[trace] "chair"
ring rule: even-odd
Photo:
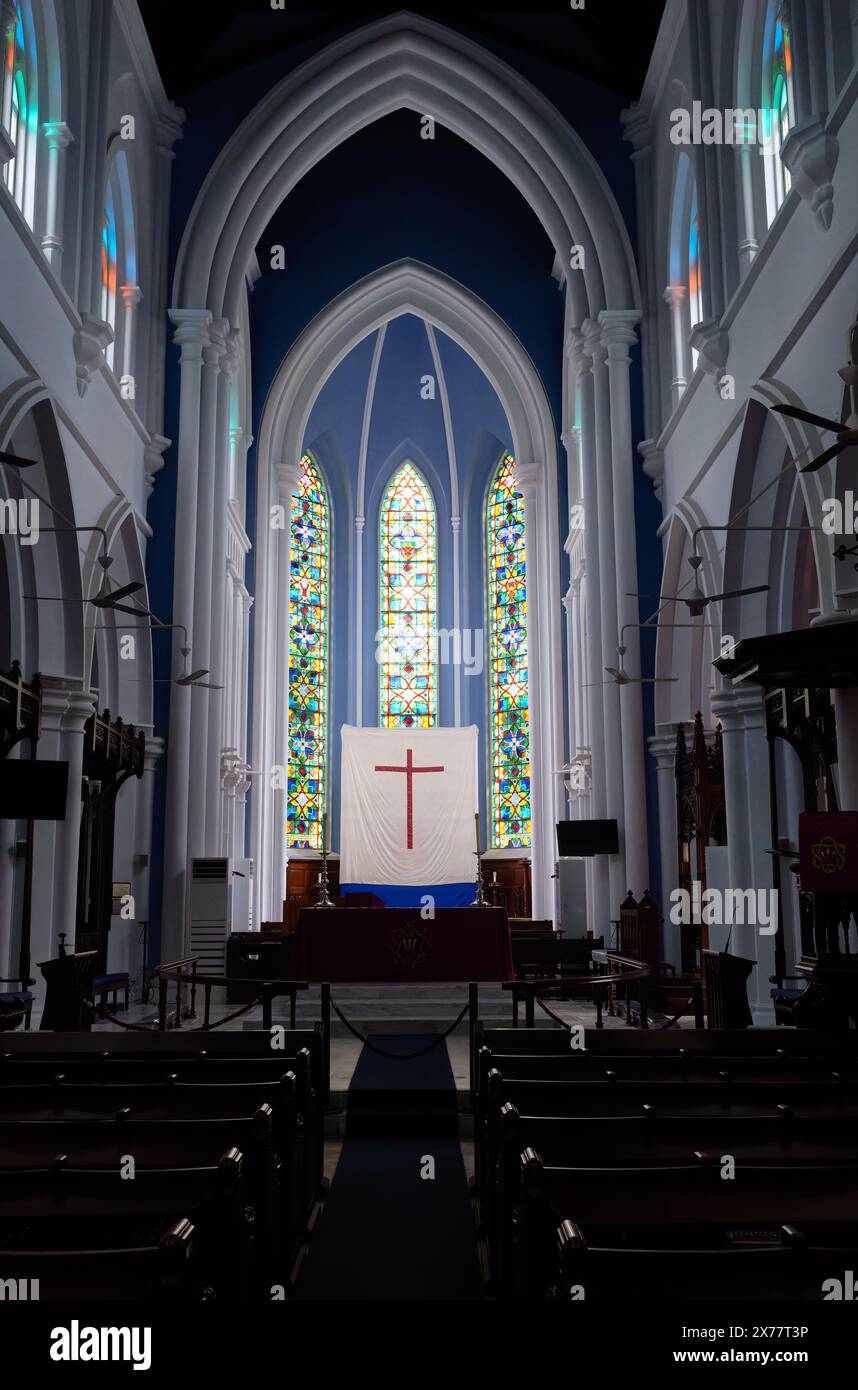
[[[0,984],[18,984],[21,988],[7,992],[0,992],[0,1031],[14,1031],[23,1018],[25,1029],[29,1030],[31,1026],[31,1018],[34,996],[27,986],[36,983],[33,979],[24,980],[17,977],[11,978],[0,977]]]

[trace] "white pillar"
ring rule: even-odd
[[[737,147],[740,164],[742,205],[744,235],[739,244],[739,257],[741,273],[743,277],[751,265],[759,249],[759,242],[756,236],[756,218],[755,214],[753,160],[756,154],[756,147],[748,143],[743,143]]]
[[[232,384],[240,359],[237,333],[228,336],[219,367],[216,413],[217,429],[213,464],[212,535],[212,555],[210,572],[210,683],[224,686],[223,690],[212,689],[201,693],[208,697],[208,714],[206,765],[210,778],[206,783],[205,853],[215,854],[222,840],[221,819],[223,800],[220,779],[216,773],[223,744],[232,742],[225,735],[225,675],[227,636],[225,564],[228,545],[228,519],[229,477],[234,444],[228,425]]]
[[[198,473],[202,360],[212,316],[208,310],[179,310],[169,312],[176,329],[174,340],[180,347],[181,394],[178,451],[173,597],[173,621],[184,625],[192,635],[194,606],[194,571],[196,554]],[[171,690],[168,751],[161,960],[168,961],[184,954],[188,857],[188,815],[190,784],[191,691],[172,685]],[[171,675],[181,669],[182,632],[174,631]]]
[[[460,545],[461,517],[455,514],[451,519],[451,538],[453,561],[453,628],[461,645],[459,650],[464,652],[464,639],[461,628],[461,590],[460,567]],[[463,660],[454,663],[453,673],[454,691],[454,727],[460,727],[462,723],[462,704]],[[458,504],[458,498],[452,499],[454,507]]]
[[[351,697],[351,704],[353,723],[358,727],[363,727],[363,574],[366,519],[364,515],[356,515],[354,519],[355,593],[354,628],[354,687]]]
[[[637,340],[634,325],[640,318],[638,311],[604,310],[598,315],[608,356],[610,393],[611,458],[616,556],[617,613],[619,626],[639,623],[636,541],[635,506],[629,375],[630,362],[629,347]],[[620,687],[621,728],[626,882],[637,898],[649,884],[649,875],[642,697],[640,684],[630,683]],[[639,632],[636,625],[626,629],[622,642],[627,650],[627,667],[635,676],[641,673]]]
[[[595,422],[595,391],[592,356],[587,347],[587,333],[583,331],[572,335],[573,361],[577,375],[581,428],[581,466],[586,586],[586,610],[584,614],[587,673],[587,701],[589,741],[591,753],[590,815],[602,819],[607,816],[607,784],[604,757],[605,738],[604,689],[599,683],[604,677],[600,625],[601,613],[600,594],[598,478],[599,474]],[[604,856],[597,856],[592,865],[593,894],[588,916],[590,929],[597,935],[608,937],[611,912],[608,861]]]
[[[676,733],[674,731],[650,736],[649,749],[656,761],[658,781],[659,842],[662,890],[660,907],[664,922],[664,959],[676,966],[678,971],[681,967],[681,928],[670,922],[670,892],[678,886],[678,832],[676,812],[676,778],[675,767]]]
[[[133,382],[133,370],[135,355],[136,310],[143,297],[142,292],[137,285],[123,285],[119,289],[124,311],[123,318],[121,378],[123,383]],[[136,394],[136,389],[130,397],[134,401]]]
[[[684,306],[688,291],[684,285],[670,285],[665,288],[663,298],[670,308],[673,351],[673,374],[671,382],[671,398],[674,409],[678,405],[687,386],[687,362],[688,348],[687,343],[689,327],[686,321],[686,311]]]
[[[191,643],[193,667],[210,671],[209,681],[214,681],[217,673],[212,670],[212,645],[213,615],[212,594],[215,546],[223,541],[215,538],[215,499],[219,445],[228,439],[228,415],[221,414],[224,403],[221,390],[221,363],[226,347],[227,324],[222,320],[210,325],[208,342],[203,345],[198,470],[193,616]],[[188,844],[190,858],[207,854],[208,795],[208,776],[218,781],[217,750],[213,767],[208,762],[209,742],[210,689],[192,689],[188,692],[191,706],[190,771],[194,794],[189,803]]]
[[[75,137],[65,122],[53,121],[43,123],[42,130],[48,153],[46,186],[45,191],[45,230],[41,240],[42,249],[48,262],[59,279],[63,249],[62,228],[62,154]]]

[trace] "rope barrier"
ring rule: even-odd
[[[534,996],[537,1004],[549,1017],[559,1024],[565,1030],[571,1031],[572,1025],[566,1022],[557,1015],[544,1004],[538,997]]]
[[[102,1006],[88,1000],[84,1000],[85,1004],[104,1019],[126,1029],[136,1031],[142,1031],[150,1034],[159,1031],[158,1029],[125,1021],[110,1013]],[[187,1033],[192,1032],[212,1031],[239,1017],[261,1003],[262,999],[261,994],[249,1003],[214,1023],[210,1023],[207,1029],[204,1025],[194,1028],[184,1028],[180,1030]]]
[[[121,1020],[115,1015],[110,1013],[102,1006],[88,999],[83,999],[86,1006],[106,1020],[116,1024],[121,1027],[129,1030],[146,1032],[150,1034],[158,1030],[147,1026],[136,1024]]]
[[[366,1035],[362,1035],[344,1016],[332,998],[331,1006],[339,1019],[353,1036],[371,1051],[382,1057],[394,1060],[411,1060],[426,1055],[446,1039],[463,1020],[468,1013],[470,1005],[466,1004],[456,1019],[447,1030],[436,1036],[428,1046],[412,1053],[403,1054],[390,1052],[371,1043]]]

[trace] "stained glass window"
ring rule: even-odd
[[[688,296],[690,325],[692,329],[702,320],[702,299],[700,229],[696,181],[692,188],[689,222],[688,257]],[[698,356],[697,350],[692,348],[692,369],[696,369]]]
[[[379,727],[433,727],[437,722],[436,618],[437,610],[437,537],[435,508],[430,488],[416,468],[408,461],[399,468],[388,485],[380,509],[379,571],[380,575],[379,672],[380,684]]]
[[[118,272],[117,267],[117,227],[112,185],[108,182],[102,233],[101,262],[101,318],[116,332],[117,317],[116,308]],[[107,347],[105,354],[109,366],[113,367],[115,339]]]
[[[8,133],[15,148],[15,155],[6,163],[3,174],[5,184],[19,206],[23,208],[23,188],[26,166],[26,143],[28,128],[27,87],[24,70],[25,54],[23,23],[19,5],[13,4],[5,36],[5,66],[4,81],[11,85]]]
[[[291,551],[289,677],[289,761],[287,787],[287,835],[289,848],[322,848],[322,815],[326,808],[326,777],[329,645],[329,576],[330,518],[328,498],[321,476],[312,456],[305,454],[301,461],[301,478],[291,502]]]
[[[515,462],[510,454],[503,455],[489,490],[487,505],[487,543],[488,589],[491,841],[494,848],[529,847],[531,834],[525,525],[523,499],[515,484]]]
[[[791,38],[784,7],[780,4],[771,6],[767,23],[764,45],[763,98],[763,136],[766,142],[766,187],[767,219],[770,224],[791,186],[790,174],[781,157],[782,148],[793,122],[792,65]]]

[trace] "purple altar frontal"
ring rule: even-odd
[[[508,919],[504,908],[437,908],[433,918],[424,920],[418,908],[369,908],[329,909],[307,908],[300,914],[293,961],[295,978],[314,983],[408,984],[413,983],[499,983],[514,978]]]

